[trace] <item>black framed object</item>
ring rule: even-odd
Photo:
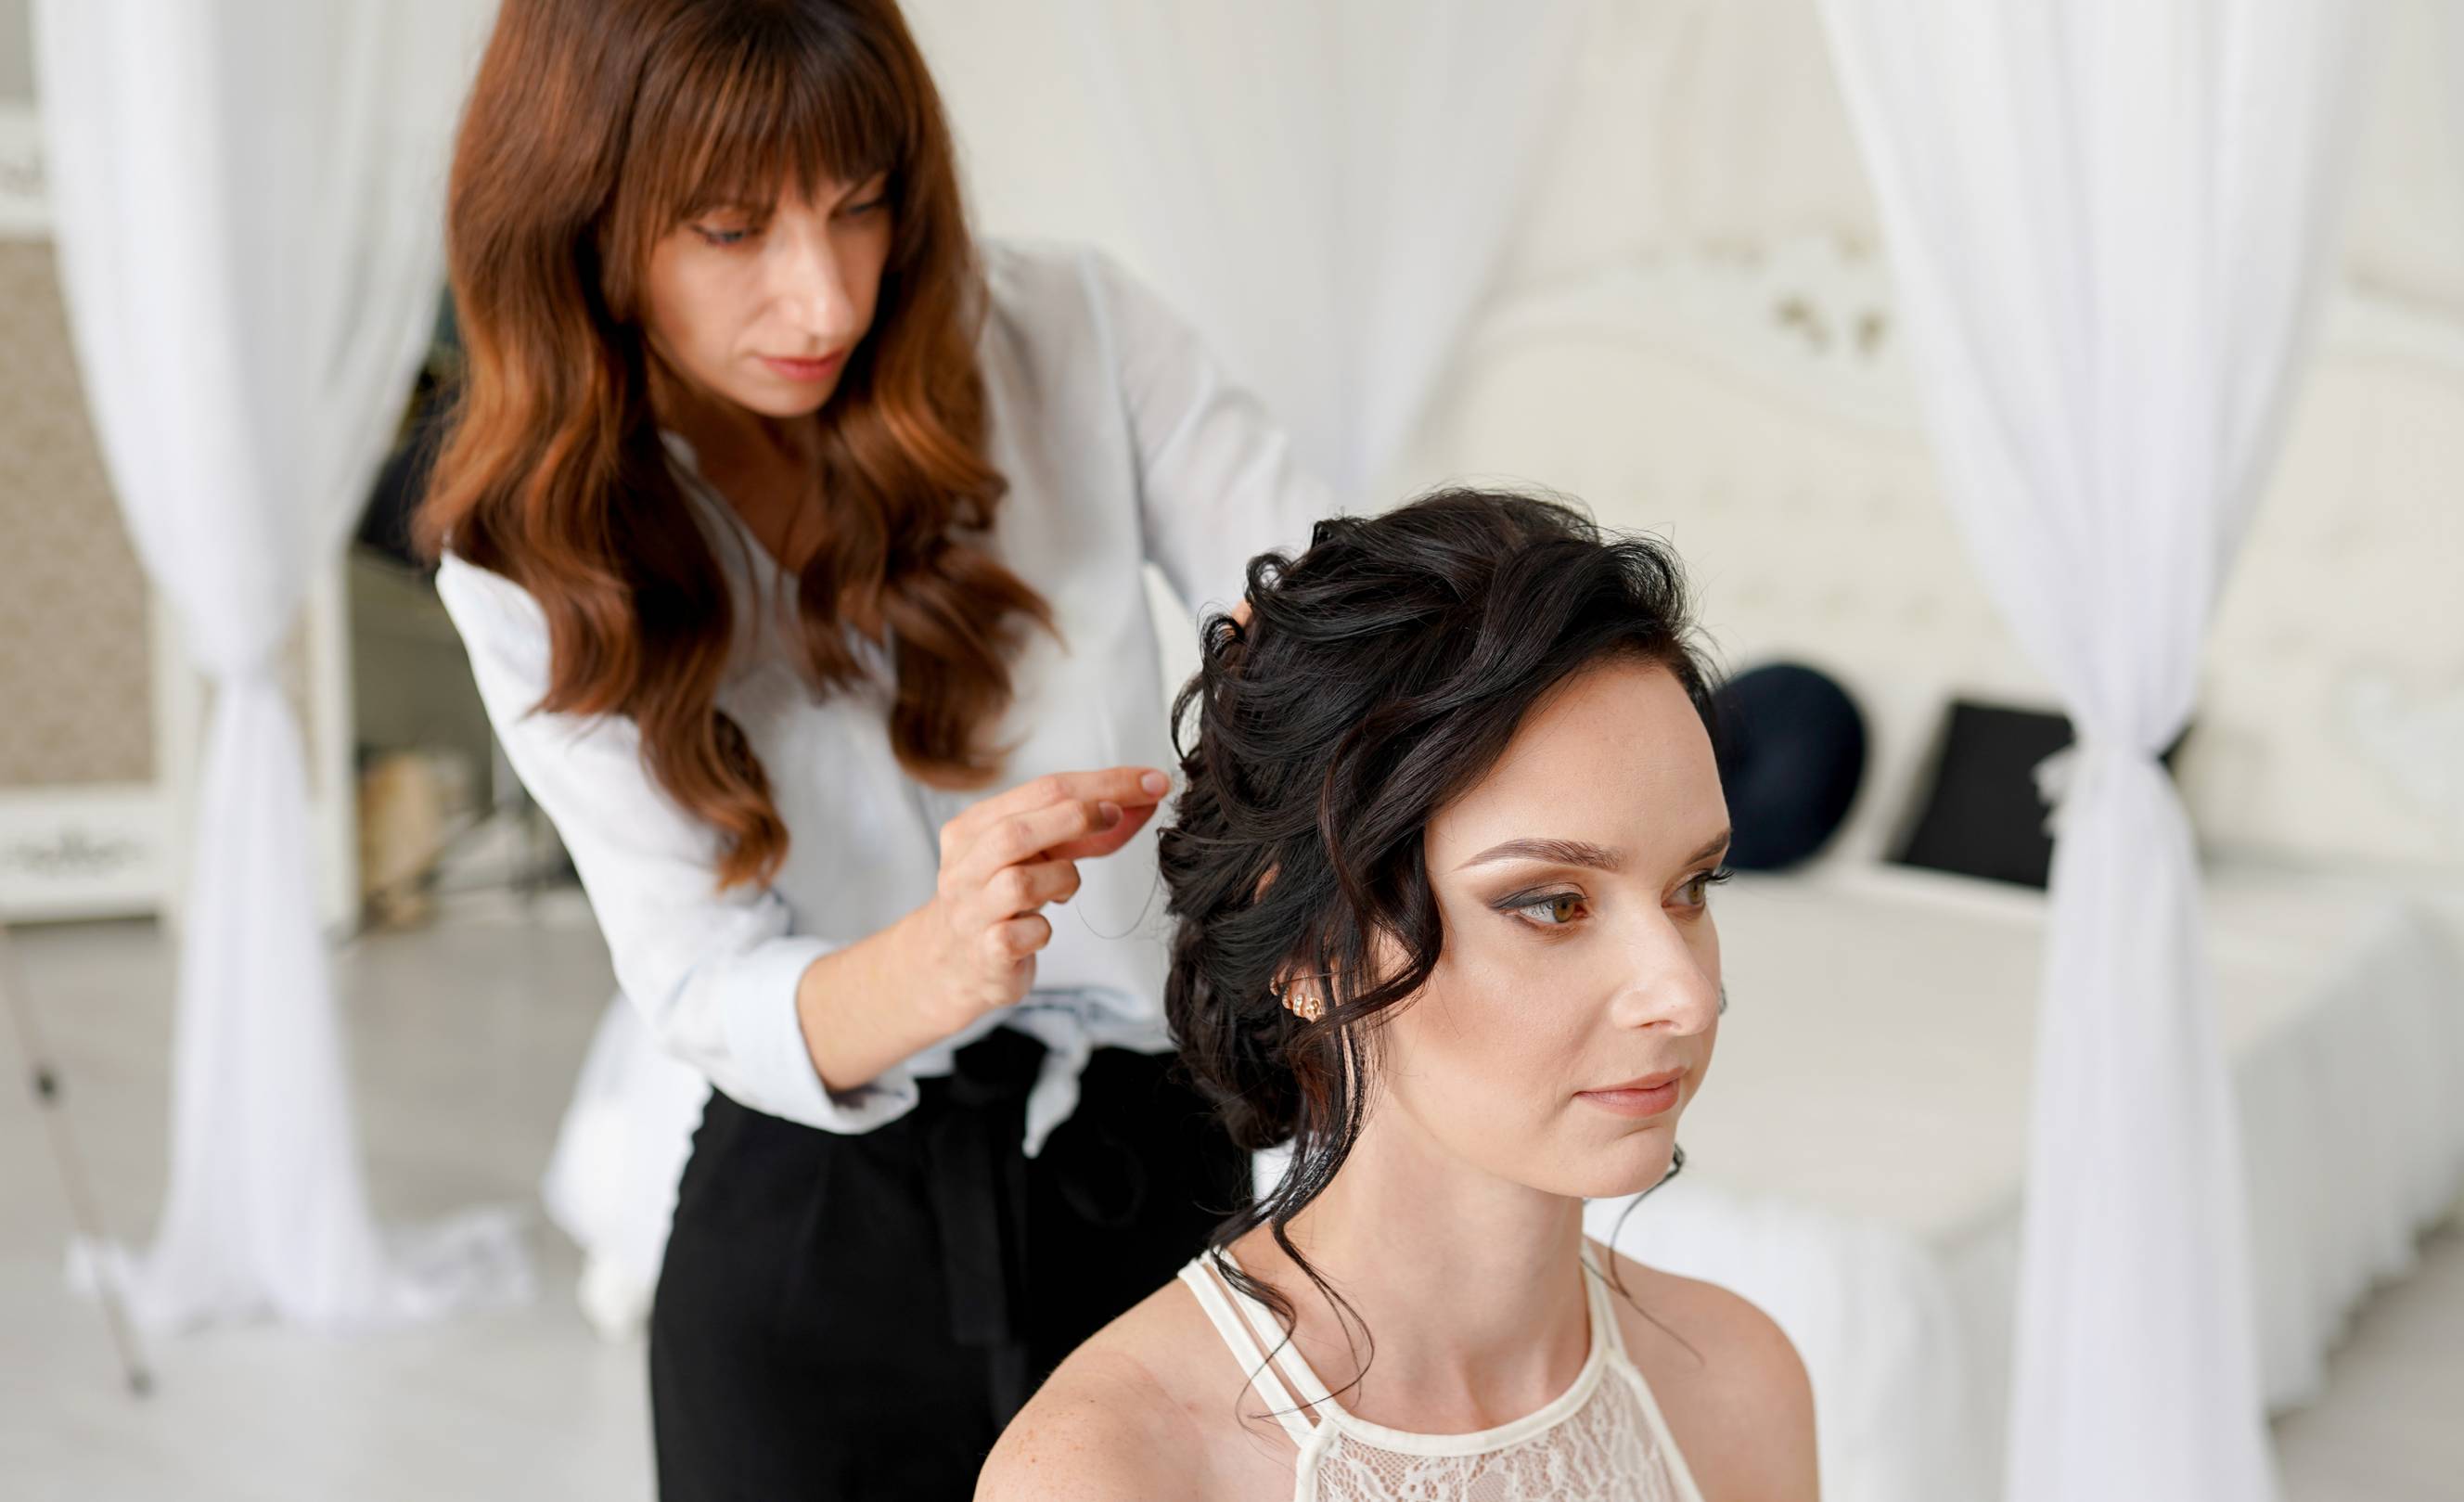
[[[1935,759],[1904,837],[1893,858],[1899,863],[2041,889],[2048,885],[2054,841],[2045,827],[2049,809],[2036,788],[2034,770],[2041,762],[2071,745],[2076,737],[2065,715],[1957,699],[1948,706]],[[2169,770],[2183,741],[2178,738],[2163,758]]]

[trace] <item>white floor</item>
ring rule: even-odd
[[[399,1335],[339,1343],[264,1328],[217,1332],[153,1343],[154,1395],[132,1400],[121,1381],[99,1310],[63,1292],[61,1252],[72,1227],[67,1201],[24,1078],[24,1046],[0,1017],[0,1498],[33,1499],[291,1499],[588,1498],[626,1502],[651,1496],[643,1350],[604,1344],[583,1326],[570,1296],[577,1263],[567,1243],[536,1214],[535,1184],[582,1050],[612,987],[604,950],[576,901],[550,899],[546,921],[485,920],[365,941],[339,961],[371,1194],[386,1222],[414,1222],[479,1203],[530,1205],[541,1293],[529,1307]],[[112,1234],[143,1238],[165,1179],[170,958],[150,925],[115,924],[18,932],[14,941],[18,985],[64,1083],[68,1118]]]
[[[29,1043],[0,1015],[0,1477],[8,1499],[220,1499],[649,1498],[650,1491],[642,1349],[600,1343],[573,1311],[571,1249],[532,1212],[541,1295],[527,1308],[396,1336],[338,1343],[259,1327],[159,1341],[146,1353],[156,1388],[142,1400],[125,1391],[98,1309],[64,1292],[60,1252],[73,1228],[68,1201],[28,1080]],[[475,1204],[528,1204],[579,1056],[610,986],[605,955],[578,904],[558,896],[532,914],[484,909],[418,934],[371,938],[339,961],[371,1190],[388,1221],[412,1222]],[[151,925],[109,923],[22,931],[14,938],[14,986],[38,1048],[65,1082],[66,1119],[110,1232],[142,1239],[163,1189],[171,958]],[[2452,1226],[2427,1246],[2419,1271],[2368,1305],[2334,1365],[2327,1399],[2277,1425],[2287,1502],[2457,1502],[2464,1485],[2464,1234]]]

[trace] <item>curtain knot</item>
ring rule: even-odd
[[[2149,768],[2158,765],[2159,754],[2109,736],[2088,735],[2037,762],[2033,769],[2033,777],[2041,801],[2047,806],[2044,830],[2058,840],[2077,807],[2091,801],[2131,767]]]

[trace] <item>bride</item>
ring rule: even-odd
[[[1711,897],[1729,832],[1678,563],[1658,542],[1612,536],[1552,500],[1453,490],[1376,518],[1323,521],[1309,551],[1252,564],[1247,622],[1218,616],[1174,718],[1195,734],[1161,864],[1177,927],[1166,1005],[1186,1064],[1243,1146],[1289,1148],[1279,1182],[1221,1227],[1208,1253],[1072,1354],[1003,1434],[979,1482],[988,1502],[1258,1498],[1808,1502],[1817,1494],[1811,1390],[1793,1346],[1769,1317],[1733,1292],[1635,1264],[1583,1238],[1583,1201],[1644,1191],[1682,1166],[1676,1123],[1707,1074],[1723,1002]]]

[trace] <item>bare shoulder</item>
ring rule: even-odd
[[[1212,1447],[1193,1399],[1192,1354],[1202,1352],[1203,1314],[1177,1284],[1168,1284],[1093,1336],[1062,1363],[1001,1436],[979,1476],[976,1502],[1206,1502],[1219,1493],[1204,1458]]]
[[[1619,1322],[1630,1356],[1649,1385],[1707,1502],[1813,1502],[1817,1495],[1814,1403],[1808,1373],[1792,1341],[1770,1315],[1743,1296],[1713,1283],[1661,1271],[1619,1255],[1614,1264],[1629,1296],[1618,1302]]]

